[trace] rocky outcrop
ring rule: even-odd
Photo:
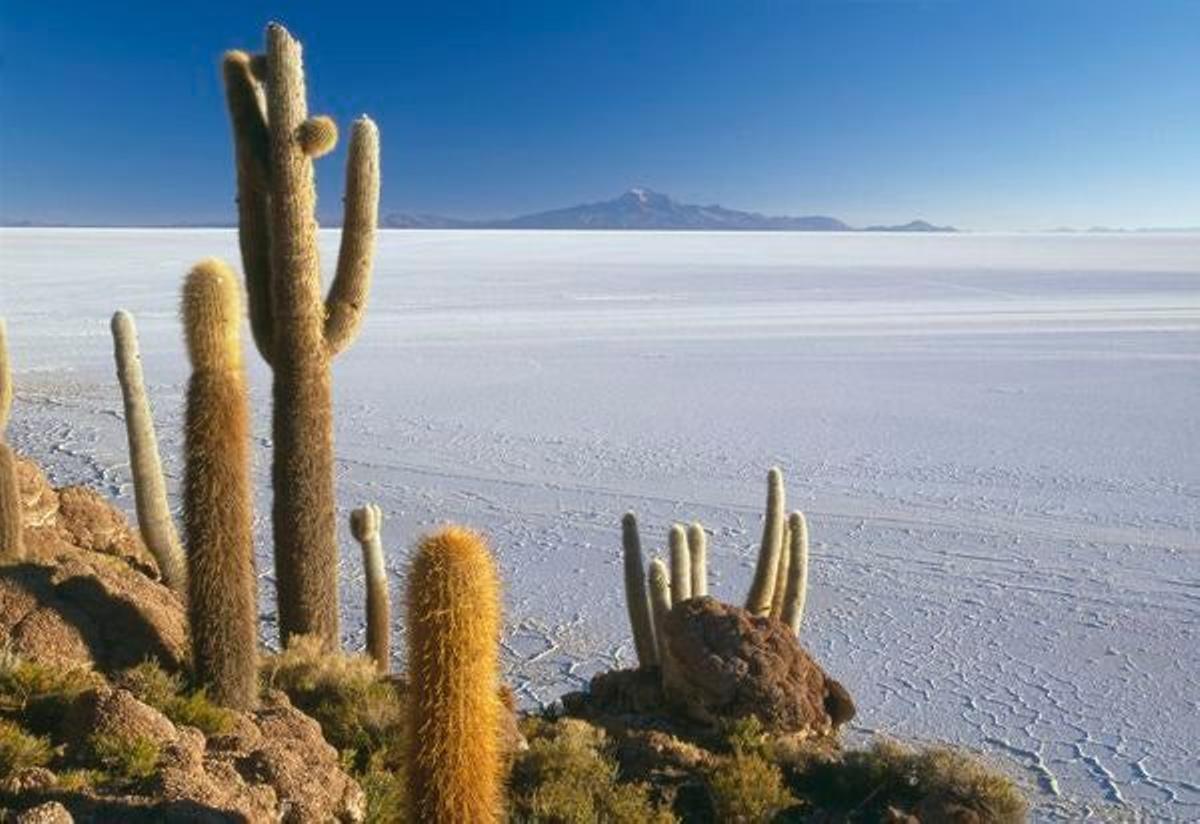
[[[32,660],[55,665],[77,664],[91,666],[102,672],[113,672],[153,657],[169,669],[181,667],[187,656],[186,616],[179,598],[159,581],[154,561],[122,513],[93,491],[79,486],[54,489],[34,463],[18,460],[18,475],[22,500],[27,561],[0,568],[0,638],[7,638],[13,651]]]
[[[663,690],[666,701],[675,711],[700,724],[714,725],[723,720],[755,716],[770,733],[827,734],[854,717],[854,706],[847,692],[808,655],[786,625],[776,619],[754,616],[743,609],[705,597],[686,600],[674,606],[665,623],[667,657],[662,663]]]
[[[267,692],[260,708],[253,713],[235,713],[229,732],[208,737],[195,727],[178,726],[125,690],[105,685],[82,694],[63,718],[63,736],[69,747],[84,746],[99,735],[111,740],[150,742],[159,753],[155,770],[142,784],[118,796],[88,790],[66,791],[56,789],[54,774],[42,768],[31,770],[0,788],[0,795],[14,795],[22,807],[57,804],[78,822],[249,822],[253,824],[314,822],[360,822],[365,817],[365,798],[357,783],[342,770],[337,752],[325,742],[316,722],[293,707],[283,692]]]

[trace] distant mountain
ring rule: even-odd
[[[869,232],[914,232],[918,233],[943,232],[956,232],[956,228],[949,226],[938,226],[922,220],[915,220],[905,224],[892,226],[880,225],[870,226],[863,230]]]
[[[825,216],[772,216],[729,209],[716,205],[703,206],[679,203],[666,195],[643,188],[633,188],[614,199],[541,212],[508,219],[472,221],[457,220],[429,215],[392,214],[384,217],[382,225],[391,228],[426,228],[621,230],[789,231],[856,231],[853,227],[836,218]],[[872,226],[867,231],[929,232],[954,232],[955,228],[935,226],[924,221],[914,221],[899,227]]]

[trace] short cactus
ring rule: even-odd
[[[782,549],[779,555],[770,615],[775,618],[781,618],[783,610],[790,563],[790,522],[785,520],[781,544]]]
[[[21,500],[16,470],[15,456],[5,441],[5,431],[11,408],[13,393],[8,357],[5,321],[0,318],[0,562],[14,562],[22,560],[25,556]]]
[[[380,533],[382,514],[380,507],[374,504],[368,504],[350,512],[350,526],[353,537],[358,541],[362,549],[366,596],[366,641],[367,651],[382,674],[390,670],[390,601]]]
[[[653,621],[646,586],[646,576],[636,515],[630,511],[622,517],[622,541],[625,593],[636,653],[641,667],[657,666],[658,660]]]
[[[809,547],[807,521],[802,512],[796,511],[789,516],[789,548],[790,564],[787,580],[781,620],[792,628],[795,633],[799,634],[805,608],[808,578],[808,563]]]
[[[481,535],[460,527],[449,527],[422,540],[408,575],[407,600],[410,733],[407,758],[409,820],[437,822],[491,822],[502,818],[501,787],[499,668],[499,642],[501,627],[499,581],[492,557]]]
[[[782,544],[784,521],[784,488],[781,470],[773,467],[768,474],[768,494],[762,540],[754,576],[746,602],[746,609],[756,616],[768,615],[771,609]]]
[[[113,315],[111,326],[118,379],[122,393],[138,523],[144,542],[155,558],[164,582],[182,597],[187,595],[187,566],[169,507],[152,414],[144,382],[134,318],[128,312],[118,311]]]
[[[669,532],[668,541],[670,568],[670,580],[672,604],[684,601],[692,597],[691,588],[692,583],[691,576],[690,550],[686,533],[683,526],[679,524],[673,524]]]
[[[306,119],[299,127],[297,137],[302,151],[306,155],[314,159],[324,156],[333,150],[336,146],[338,134],[335,122],[329,116],[317,116]]]
[[[688,529],[688,545],[690,554],[691,574],[691,597],[702,597],[708,595],[707,574],[707,535],[702,525],[698,522],[693,522]]]
[[[257,598],[252,539],[252,488],[250,476],[250,438],[248,401],[239,335],[241,304],[236,278],[223,262],[210,258],[193,267],[184,284],[182,307],[188,353],[193,370],[187,389],[184,441],[183,521],[189,562],[189,613],[195,674],[215,702],[238,709],[253,708],[257,698]]]
[[[648,582],[649,596],[655,629],[655,634],[659,665],[663,665],[666,659],[667,638],[663,629],[666,625],[666,619],[672,607],[672,599],[669,576],[666,564],[661,559],[655,558],[650,562],[648,570]]]

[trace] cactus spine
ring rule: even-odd
[[[374,504],[368,504],[363,507],[353,510],[350,515],[351,532],[362,548],[366,595],[366,639],[367,651],[382,674],[390,670],[390,602],[380,532],[382,513],[380,507]]]
[[[111,326],[118,380],[121,388],[139,528],[147,547],[155,557],[165,584],[183,597],[187,594],[187,568],[176,529],[170,512],[152,414],[144,382],[135,323],[129,312],[119,311],[113,315]]]
[[[707,578],[707,537],[702,525],[698,522],[693,522],[688,529],[688,545],[690,553],[691,575],[691,597],[700,597],[708,595]]]
[[[668,572],[666,566],[661,559],[655,558],[649,564],[648,577],[649,595],[654,624],[658,658],[660,667],[666,664],[667,639],[663,629],[672,606],[672,599]]]
[[[408,576],[407,603],[411,717],[407,766],[409,817],[412,821],[449,822],[486,822],[499,820],[501,813],[500,711],[498,646],[501,626],[499,584],[494,562],[482,537],[462,527],[449,527],[422,540]]]
[[[228,106],[234,134],[238,191],[239,237],[255,342],[273,371],[273,530],[281,642],[297,634],[316,634],[329,649],[338,646],[337,549],[333,477],[331,359],[352,342],[361,323],[370,283],[379,194],[379,151],[376,125],[365,115],[353,124],[348,156],[343,227],[335,278],[323,301],[317,243],[313,158],[331,149],[337,134],[328,117],[309,118],[300,45],[281,25],[271,24],[266,30],[266,60],[235,51],[225,55],[223,66]]]
[[[622,540],[626,601],[638,660],[641,667],[657,666],[658,661],[654,629],[646,586],[645,571],[636,514],[629,512],[622,517]]]
[[[790,538],[789,547],[790,565],[781,619],[792,628],[793,632],[799,634],[805,608],[808,577],[808,556],[809,552],[807,523],[803,513],[796,511],[789,516]]]
[[[7,348],[5,320],[0,319],[0,562],[14,562],[22,560],[25,555],[23,540],[23,521],[19,485],[16,473],[15,456],[5,441],[5,432],[11,408],[13,393]]]
[[[782,474],[778,468],[772,468],[768,474],[768,490],[765,521],[759,555],[754,576],[746,602],[746,609],[756,616],[769,615],[772,603],[782,544],[784,521],[784,492]]]
[[[681,524],[673,524],[669,532],[668,541],[670,568],[670,580],[672,604],[686,600],[691,597],[691,575],[690,552],[686,532]]]
[[[183,486],[183,520],[189,559],[189,616],[196,677],[217,703],[239,709],[253,708],[257,697],[257,602],[252,540],[252,492],[249,467],[249,413],[239,334],[241,308],[236,277],[222,261],[210,259],[198,263],[185,280],[182,305],[187,347],[193,370],[187,390],[184,442],[186,465]]]

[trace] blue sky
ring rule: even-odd
[[[383,131],[384,211],[421,211],[464,217],[502,216],[607,198],[637,184],[689,201],[786,214],[830,214],[856,224],[924,218],[979,229],[1200,224],[1200,0],[850,0],[622,2],[369,3],[131,2],[92,5],[0,0],[0,217],[69,222],[152,223],[234,219],[232,154],[217,68],[223,49],[260,47],[264,22],[278,18],[306,44],[311,107],[344,123],[360,112],[372,113]],[[336,213],[342,182],[342,151],[317,163],[323,214]]]

